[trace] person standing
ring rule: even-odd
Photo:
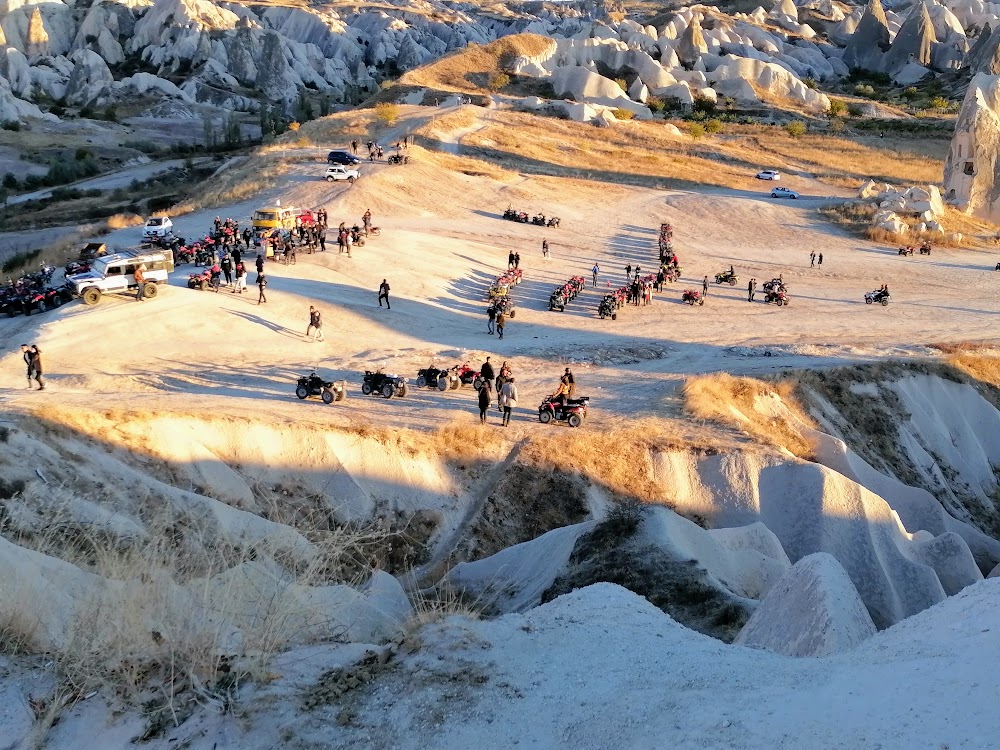
[[[227,287],[232,285],[232,261],[228,253],[224,255],[224,256],[221,262],[221,268],[226,280]]]
[[[517,269],[519,268],[520,257],[519,253],[515,253],[514,256],[514,268]]]
[[[32,374],[38,385],[38,390],[45,390],[45,385],[42,377],[43,373],[43,369],[40,349],[36,345],[32,345],[28,351],[30,356],[29,371],[29,389],[31,385]]]
[[[236,264],[235,273],[235,285],[231,293],[241,293],[246,287],[246,270],[242,261]]]
[[[346,231],[344,232],[345,238],[345,245],[347,254],[350,259],[353,243],[353,237],[351,233]]]
[[[378,302],[380,307],[382,306],[382,301],[384,298],[387,309],[391,309],[389,298],[390,287],[385,279],[384,278],[379,288]]]
[[[488,318],[488,333],[492,335],[495,333],[495,323],[497,315],[495,306],[490,305],[487,312]]]
[[[811,267],[815,267],[816,258],[816,254],[814,251],[810,253],[810,263]]]
[[[703,297],[708,297],[709,283],[707,275],[703,277],[702,293]]]
[[[498,314],[496,321],[496,330],[498,334],[500,340],[502,340],[504,335],[504,329],[506,321],[505,315],[502,312]]]
[[[28,390],[32,388],[32,381],[34,373],[33,360],[33,355],[28,344],[22,344],[21,349],[26,368],[27,386]]]
[[[258,273],[257,282],[259,289],[259,294],[258,305],[267,302],[265,293],[265,289],[268,283],[265,275],[262,273]]]
[[[480,369],[480,374],[486,384],[491,384],[494,380],[494,371],[490,361],[490,357],[488,355]]]
[[[487,424],[487,412],[492,402],[491,393],[491,384],[487,381],[480,389],[478,395],[478,401],[481,424]]]
[[[599,272],[600,274],[600,269],[599,265],[595,261],[594,267],[593,265],[592,272],[593,285],[596,289]]]
[[[823,258],[823,254],[819,252],[818,257],[818,267],[822,268]]]
[[[517,405],[518,394],[514,377],[510,377],[504,384],[503,389],[503,426],[509,426],[512,411]]]
[[[264,263],[264,257],[262,253],[258,253],[256,260],[256,268],[258,276],[263,273]]]
[[[627,281],[631,281],[632,270],[632,266],[629,262],[625,268],[626,272],[626,277]]]
[[[137,290],[135,299],[140,302],[144,300],[145,278],[144,273],[146,269],[145,264],[141,264],[134,270],[134,280],[137,286]]]
[[[321,225],[317,235],[319,245],[320,249],[320,252],[325,252],[326,228],[326,224]]]
[[[547,239],[543,239],[542,244],[542,252],[543,258],[549,259],[549,245]]]
[[[513,251],[510,251],[508,257],[508,269],[512,269],[514,266],[514,255]]]
[[[755,294],[756,288],[756,279],[752,277],[748,283],[748,302],[753,302]]]
[[[305,335],[308,339],[311,331],[313,335],[313,339],[314,343],[317,339],[322,342],[324,339],[322,331],[322,320],[321,313],[314,306],[310,306],[309,311],[309,321]]]

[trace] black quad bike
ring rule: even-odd
[[[605,295],[599,306],[598,312],[601,319],[609,317],[613,320],[617,320],[617,313],[618,305],[616,297],[613,295]]]
[[[421,388],[425,387],[445,391],[450,388],[454,389],[459,387],[460,383],[457,375],[453,369],[441,369],[432,367],[430,368],[422,369],[418,371],[415,383],[416,387]]]
[[[539,407],[539,421],[545,424],[555,421],[566,421],[571,428],[580,427],[587,415],[587,409],[590,398],[586,396],[568,400],[564,407],[555,396],[550,395],[545,398]]]
[[[299,399],[304,400],[311,396],[320,396],[324,403],[329,404],[335,401],[342,401],[347,398],[346,381],[325,381],[313,371],[309,376],[298,378],[296,390],[296,395]]]
[[[377,371],[366,371],[361,388],[363,395],[380,395],[387,399],[393,396],[405,397],[408,390],[407,379],[393,374],[388,374]]]
[[[409,157],[406,155],[392,154],[387,159],[388,164],[398,165],[402,164],[403,165],[408,164]]]

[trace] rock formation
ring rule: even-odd
[[[883,60],[881,69],[892,74],[898,73],[908,64],[913,63],[925,67],[930,65],[932,47],[936,42],[935,31],[928,12],[926,4],[922,2],[914,9],[900,28]]]
[[[945,164],[944,175],[945,199],[962,210],[992,221],[1000,221],[1000,181],[998,177],[998,153],[1000,149],[1000,76],[977,73],[970,83],[956,122],[955,131]]]
[[[699,17],[695,16],[688,25],[674,50],[681,64],[688,68],[692,68],[704,53],[708,51],[708,47],[705,41]]]
[[[741,631],[735,643],[789,656],[806,657],[828,656],[850,650],[876,633],[876,629],[853,583],[841,564],[831,554],[816,553],[800,559],[771,589]]]
[[[884,53],[890,48],[890,35],[886,15],[880,0],[870,0],[868,5],[856,29],[849,39],[842,58],[844,63],[851,69],[881,70]]]

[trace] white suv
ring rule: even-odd
[[[346,180],[352,184],[360,177],[360,172],[356,169],[347,167],[340,165],[331,165],[326,169],[325,179],[328,181],[339,181]]]
[[[148,219],[144,228],[143,233],[144,238],[163,237],[172,233],[172,222],[170,218],[165,216],[159,217],[152,217]]]
[[[158,292],[157,285],[168,283],[168,275],[174,268],[173,255],[171,251],[167,250],[162,252],[148,253],[129,251],[102,256],[94,260],[89,271],[67,277],[67,285],[71,285],[75,295],[81,297],[86,305],[96,305],[104,294],[134,291],[136,287],[134,276],[135,270],[141,265],[146,265],[145,276],[144,298],[154,298]]]

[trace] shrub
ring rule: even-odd
[[[920,96],[919,92],[916,87],[906,87],[900,96],[908,101],[912,101],[916,99]]]
[[[650,96],[647,100],[646,105],[650,110],[651,112],[655,114],[664,112],[666,108],[666,103],[664,99],[660,97]]]
[[[689,136],[696,140],[702,138],[705,134],[705,128],[701,123],[694,122],[687,125],[687,132]]]
[[[938,110],[946,110],[949,106],[949,101],[941,96],[935,96],[930,100],[929,104],[931,108]]]
[[[723,122],[717,118],[713,118],[706,121],[704,125],[705,132],[709,134],[714,134],[721,133],[724,129]]]
[[[103,119],[112,122],[117,122],[118,120],[117,110],[114,106],[110,106],[106,108],[103,114]]]
[[[630,120],[634,118],[634,114],[631,110],[619,108],[615,108],[612,112],[616,119],[624,121]]]
[[[503,89],[509,85],[511,81],[510,76],[503,72],[495,72],[490,75],[487,84],[488,91],[497,92]]]
[[[811,77],[807,77],[803,79],[803,83],[810,89],[816,89],[818,84],[816,80]]]
[[[10,190],[18,188],[18,181],[16,177],[13,173],[8,172],[4,176],[2,182],[3,188]]]
[[[87,119],[93,119],[94,115],[94,110],[89,106],[83,106],[79,111],[79,117]]]
[[[694,97],[693,108],[696,112],[703,112],[707,114],[714,114],[717,109],[717,102],[700,94]]]
[[[615,79],[615,81],[622,90],[627,92],[627,84],[626,80],[622,78]]]
[[[870,97],[875,95],[875,90],[871,85],[858,83],[854,87],[854,92],[856,95]]]
[[[827,113],[829,117],[844,117],[848,112],[848,107],[846,101],[839,99],[830,99],[830,106]]]
[[[845,129],[845,123],[843,119],[839,118],[835,118],[830,121],[829,126],[829,130],[834,133],[842,133]]]
[[[864,115],[865,109],[863,105],[856,103],[852,103],[848,105],[848,112],[850,116],[855,117],[859,117]]]
[[[64,117],[66,114],[65,108],[57,104],[55,104],[49,108],[49,112],[53,115],[60,118]]]
[[[86,149],[82,148],[78,148],[75,152],[74,157],[76,161],[82,161],[88,158],[92,154]]]
[[[785,127],[785,129],[789,135],[796,138],[804,135],[807,131],[807,125],[802,121],[796,120],[788,123]]]
[[[2,128],[5,130],[12,131],[16,132],[21,130],[21,123],[16,120],[10,120],[2,122]]]
[[[296,121],[291,121],[288,126],[288,129],[293,132],[297,132],[300,127],[300,123]]]
[[[146,154],[154,154],[159,152],[159,146],[154,142],[146,140],[128,140],[122,143],[122,147],[136,150]]]
[[[374,109],[376,119],[381,123],[387,125],[391,125],[395,123],[399,116],[400,110],[399,106],[394,103],[383,102],[375,105]]]
[[[9,273],[15,270],[26,266],[34,261],[41,253],[41,248],[38,249],[18,252],[8,258],[0,268],[0,272]]]

